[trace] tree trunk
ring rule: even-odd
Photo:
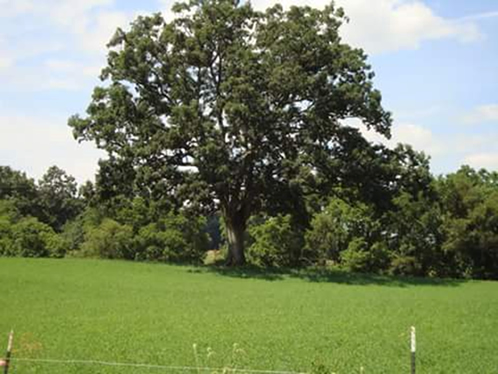
[[[245,228],[246,228],[245,220],[235,219],[229,217],[225,217],[226,230],[229,248],[228,247],[228,252],[226,264],[228,266],[240,266],[245,264],[244,241]]]

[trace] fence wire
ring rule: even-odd
[[[84,360],[72,359],[68,360],[56,359],[46,359],[24,358],[11,358],[10,362],[18,362],[67,365],[98,365],[103,366],[126,367],[140,368],[164,370],[179,371],[188,371],[231,372],[262,374],[308,374],[304,372],[264,370],[253,369],[235,368],[226,367],[220,368],[205,367],[185,366],[174,366],[140,363],[132,363],[116,362],[92,360]]]

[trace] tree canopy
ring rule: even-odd
[[[168,23],[159,14],[149,17],[138,17],[127,32],[118,29],[109,45],[108,62],[101,77],[105,84],[95,89],[85,117],[73,116],[69,122],[78,140],[92,140],[109,154],[107,164],[114,174],[131,188],[153,194],[174,196],[185,205],[198,203],[220,209],[225,222],[230,247],[228,263],[236,265],[244,263],[243,235],[250,215],[267,208],[273,200],[281,197],[274,192],[288,190],[304,168],[317,173],[342,152],[351,152],[360,137],[358,130],[343,124],[345,119],[358,118],[370,128],[388,137],[391,123],[390,114],[381,106],[381,93],[373,87],[373,73],[362,50],[353,48],[340,39],[339,30],[345,19],[343,11],[332,4],[319,11],[310,7],[292,7],[286,11],[278,4],[262,12],[255,11],[249,3],[230,0],[195,0],[175,5],[176,18]]]
[[[76,217],[83,209],[83,204],[78,198],[77,190],[78,190],[75,178],[56,166],[51,166],[38,182],[38,187],[40,204],[42,208],[43,220],[60,232],[64,224],[68,221]]]

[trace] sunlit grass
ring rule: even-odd
[[[478,282],[438,281],[361,276],[315,272],[267,273],[251,271],[209,270],[202,268],[92,260],[34,260],[1,258],[0,263],[0,350],[11,328],[15,329],[14,357],[94,360],[172,365],[223,367],[345,373],[373,373],[400,373],[409,371],[409,326],[416,325],[418,334],[418,368],[421,373],[495,373],[498,369],[498,282]],[[152,369],[26,363],[14,362],[12,373],[146,373]]]

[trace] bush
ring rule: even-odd
[[[378,234],[379,228],[379,223],[373,218],[373,214],[370,208],[363,204],[352,205],[341,199],[337,198],[332,198],[328,206],[321,212],[317,214],[312,220],[310,229],[305,233],[305,257],[311,262],[323,262],[327,260],[338,262],[342,256],[341,252],[347,250],[353,241],[357,239],[369,242],[371,238]],[[358,246],[360,242],[358,241],[352,246]],[[354,254],[345,254],[346,258]]]
[[[2,218],[10,222],[17,222],[21,217],[21,215],[19,211],[15,205],[14,201],[10,200],[0,200],[0,218]]]
[[[301,250],[303,243],[302,233],[291,225],[291,215],[280,215],[266,219],[264,222],[251,226],[248,230],[253,242],[247,249],[247,255],[249,262],[259,266],[279,267],[296,265],[299,261],[301,257]]]
[[[403,275],[407,276],[410,275],[412,276],[423,275],[422,267],[420,263],[415,256],[408,256],[398,255],[393,258],[389,270],[392,275]]]
[[[376,242],[369,248],[367,242],[362,238],[354,238],[349,244],[347,250],[341,252],[341,266],[350,271],[357,272],[368,272],[370,273],[379,272],[386,269],[390,261],[390,253],[387,246],[381,242]]]
[[[380,241],[374,243],[369,250],[371,258],[369,264],[370,266],[368,271],[373,272],[383,272],[387,271],[391,263],[393,254],[386,243]]]
[[[127,225],[123,225],[111,219],[104,219],[100,225],[88,231],[85,235],[85,242],[82,244],[81,251],[82,256],[89,257],[97,257],[109,259],[134,259],[133,236],[133,232],[131,227]]]
[[[347,233],[342,229],[341,225],[337,224],[333,215],[329,214],[329,212],[323,212],[316,215],[312,220],[311,225],[311,229],[306,232],[305,237],[305,256],[311,263],[318,262],[323,262],[327,260],[338,261],[340,251],[345,249],[347,238]]]
[[[65,252],[64,243],[62,239],[57,235],[51,227],[43,223],[39,222],[36,218],[29,217],[22,219],[17,223],[12,226],[12,240],[10,248],[4,254],[12,256],[31,257],[63,257]]]
[[[12,223],[8,218],[4,216],[0,216],[0,256],[5,256],[9,255],[12,249],[13,244]]]
[[[182,214],[177,215],[170,213],[167,217],[161,220],[157,223],[153,223],[141,228],[136,238],[138,251],[135,258],[139,260],[158,261],[189,262],[201,262],[208,246],[208,237],[204,229],[206,221],[202,218],[189,218]]]
[[[90,232],[100,226],[104,219],[102,212],[94,208],[88,208],[73,220],[66,223],[61,234],[66,246],[68,255],[81,256],[86,254],[80,252]]]
[[[67,223],[64,227],[62,234],[62,236],[66,244],[68,252],[74,252],[79,250],[85,241],[85,229],[83,220],[81,215],[74,220]]]
[[[367,271],[369,267],[370,257],[371,257],[367,249],[367,244],[363,238],[354,238],[349,244],[347,249],[340,254],[341,265],[345,268],[351,271],[356,272],[363,272]]]
[[[140,249],[136,256],[136,258],[140,260],[157,261],[179,261],[182,253],[187,251],[188,245],[184,239],[182,233],[177,230],[164,228],[157,224],[151,224],[141,228],[136,239],[138,247]]]

